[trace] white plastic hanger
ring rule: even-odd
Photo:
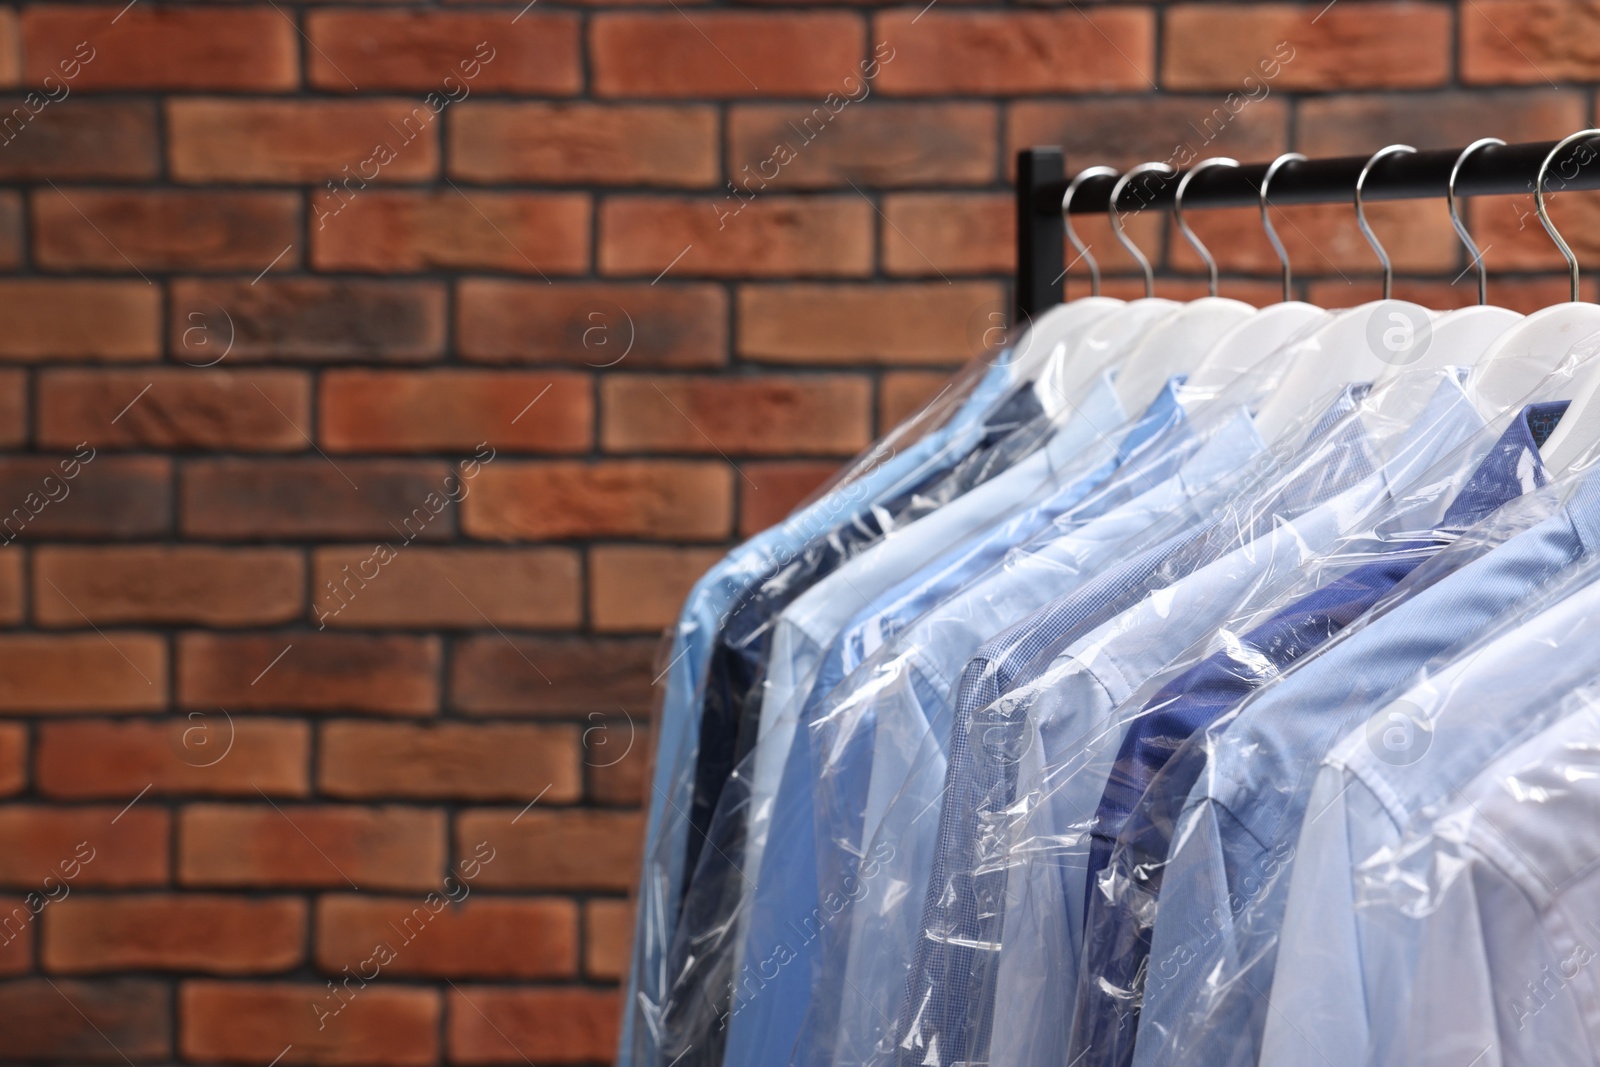
[[[1271,163],[1263,177],[1259,199],[1263,227],[1280,261],[1282,272],[1283,301],[1262,309],[1218,337],[1188,376],[1187,389],[1214,393],[1258,367],[1265,358],[1277,352],[1315,323],[1327,321],[1331,317],[1329,313],[1310,304],[1291,300],[1291,270],[1287,253],[1270,221],[1267,196],[1273,176],[1284,163],[1307,158],[1297,153],[1285,153]],[[1176,211],[1180,229],[1207,261],[1215,291],[1216,267],[1213,259],[1193,235],[1182,218],[1181,211]]]
[[[1207,264],[1209,276],[1209,296],[1188,302],[1159,320],[1142,334],[1122,362],[1113,385],[1126,411],[1143,411],[1173,375],[1192,373],[1218,339],[1256,314],[1256,309],[1242,301],[1218,298],[1218,270],[1214,259],[1188,226],[1183,215],[1182,200],[1193,175],[1217,165],[1239,166],[1237,160],[1217,156],[1197,163],[1180,177],[1174,196],[1174,217],[1181,232]],[[1126,236],[1116,217],[1116,206],[1122,186],[1132,174],[1131,170],[1111,193],[1114,233],[1146,271],[1147,294],[1154,288],[1149,262]]]

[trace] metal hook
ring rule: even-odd
[[[1483,147],[1494,145],[1504,146],[1506,142],[1498,138],[1488,137],[1473,142],[1460,153],[1451,170],[1447,184],[1447,203],[1452,225],[1477,266],[1478,284],[1478,305],[1486,305],[1487,269],[1481,254],[1460,216],[1455,188],[1459,171],[1469,156]]]
[[[1087,262],[1091,275],[1091,295],[1098,297],[1101,292],[1101,274],[1096,259],[1077,234],[1070,220],[1070,205],[1081,184],[1090,179],[1101,177],[1115,177],[1118,171],[1108,166],[1096,166],[1085,169],[1072,178],[1063,194],[1061,209],[1064,229],[1068,241],[1081,258]]]
[[[1145,173],[1160,172],[1168,178],[1177,172],[1167,163],[1150,162],[1140,164],[1130,169],[1120,178],[1112,189],[1108,203],[1108,213],[1114,235],[1141,267],[1145,281],[1145,297],[1153,297],[1153,271],[1150,262],[1125,234],[1124,225],[1117,209],[1117,205],[1124,188],[1135,178]]]
[[[1575,303],[1579,301],[1579,267],[1576,257],[1554,226],[1547,213],[1544,196],[1544,186],[1545,174],[1551,163],[1567,146],[1577,141],[1600,135],[1600,129],[1588,129],[1571,135],[1558,142],[1545,157],[1538,170],[1535,186],[1536,212],[1542,224],[1567,261],[1569,269],[1571,301]]]
[[[1291,300],[1291,266],[1287,252],[1270,220],[1268,195],[1271,182],[1277,171],[1286,163],[1307,161],[1307,157],[1299,153],[1290,152],[1279,156],[1268,167],[1262,179],[1259,194],[1259,202],[1262,225],[1280,261],[1282,269],[1282,291],[1283,301],[1287,303]]]
[[[1386,252],[1367,222],[1364,211],[1363,196],[1364,184],[1372,168],[1378,161],[1391,155],[1417,152],[1415,148],[1408,145],[1396,144],[1385,147],[1372,155],[1362,169],[1356,181],[1354,201],[1359,227],[1380,261],[1383,272],[1382,298],[1387,299],[1391,298],[1393,275],[1392,264]]]
[[[1183,197],[1190,182],[1195,175],[1210,167],[1225,165],[1236,168],[1240,166],[1237,160],[1227,157],[1213,157],[1198,162],[1183,174],[1175,191],[1173,212],[1176,223],[1180,231],[1206,264],[1209,275],[1209,295],[1215,298],[1218,294],[1218,266],[1209,251],[1188,226],[1183,213]]]

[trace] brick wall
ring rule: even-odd
[[[142,2],[0,7],[0,540],[0,904],[0,1062],[376,1065],[604,1063],[614,1045],[660,631],[691,581],[732,539],[776,520],[837,464],[933,391],[1004,305],[1012,256],[1007,163],[1018,146],[1063,143],[1074,166],[1213,154],[1354,153],[1404,139],[1421,146],[1557,137],[1589,123],[1599,68],[1596,6],[1541,0],[1394,3],[817,6],[676,3],[332,4],[294,0],[165,6]],[[1338,306],[1374,293],[1373,261],[1344,206],[1290,209],[1282,228],[1308,296]],[[1529,309],[1562,297],[1559,262],[1520,197],[1473,205],[1498,300]],[[1372,208],[1410,293],[1444,305],[1474,295],[1441,203]],[[1273,300],[1275,263],[1250,211],[1195,216],[1223,262],[1226,295]],[[1138,216],[1129,230],[1160,261],[1164,294],[1199,293],[1198,262],[1160,218]],[[1600,204],[1570,195],[1556,209],[1586,253],[1600,246]],[[1084,224],[1122,295],[1137,289],[1101,222]]]

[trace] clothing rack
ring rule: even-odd
[[[1060,302],[1066,265],[1061,203],[1067,186],[1064,152],[1058,147],[1032,147],[1018,152],[1016,197],[1017,215],[1017,276],[1014,323],[1027,323]],[[1541,164],[1559,141],[1484,146],[1461,163],[1455,190],[1461,196],[1532,194]],[[1389,155],[1373,163],[1363,190],[1364,201],[1445,198],[1449,178],[1464,149],[1444,149]],[[1351,203],[1358,178],[1371,157],[1352,156],[1287,162],[1274,173],[1269,192],[1273,204]],[[1270,162],[1237,167],[1215,166],[1197,173],[1184,192],[1184,209],[1259,205],[1260,187]],[[1553,162],[1546,176],[1545,191],[1600,188],[1600,166],[1584,166],[1600,156],[1600,148],[1581,143],[1570,146],[1564,159]],[[1120,198],[1122,210],[1171,207],[1182,171],[1172,175],[1149,174],[1125,188]],[[1070,214],[1106,213],[1116,176],[1085,179],[1071,200]]]

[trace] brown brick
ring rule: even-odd
[[[383,797],[439,799],[539,801],[552,804],[573,802],[581,797],[579,732],[577,726],[489,725],[448,723],[424,725],[344,721],[322,725],[317,785],[323,794],[344,799]]]
[[[0,317],[9,325],[0,340],[0,359],[15,361],[51,361],[60,359],[147,360],[160,356],[161,291],[138,281],[18,279],[0,282]]]
[[[1582,93],[1550,90],[1509,90],[1501,91],[1341,95],[1306,99],[1299,104],[1296,135],[1298,150],[1313,157],[1369,154],[1377,146],[1404,142],[1423,150],[1464,146],[1484,136],[1497,136],[1509,141],[1556,140],[1583,126],[1588,105]]]
[[[485,269],[544,275],[582,273],[588,269],[590,213],[588,197],[580,194],[465,191],[455,188],[439,192],[365,192],[312,219],[313,260],[318,269],[390,273],[445,269]]]
[[[152,886],[165,884],[168,878],[170,825],[168,813],[143,804],[90,807],[51,808],[13,803],[0,810],[0,884],[27,890],[40,889],[47,874],[75,888]]]
[[[863,24],[852,14],[814,11],[778,14],[721,11],[698,14],[692,21],[677,13],[608,13],[594,17],[589,31],[594,93],[598,96],[686,97],[821,96],[861,90],[859,77],[846,84],[844,78],[860,75],[864,52]]]
[[[6,723],[0,726],[0,795],[11,795],[21,791],[28,779],[27,763],[29,746],[27,728],[21,724]]]
[[[426,716],[438,709],[437,674],[441,654],[436,638],[323,633],[219,634],[190,632],[179,637],[178,696],[183,705],[207,710],[220,705],[231,710],[292,708],[313,711],[368,711]]]
[[[272,360],[277,361],[379,360],[411,362],[438,358],[445,350],[445,292],[441,285],[431,282],[285,278],[256,280],[184,279],[173,282],[169,342],[174,359],[203,368],[224,357],[236,361]]]
[[[98,449],[127,448],[170,450],[303,451],[309,444],[302,434],[310,429],[310,380],[296,371],[258,370],[239,372],[223,369],[144,369],[130,370],[60,370],[43,372],[38,380],[36,437],[40,446],[68,451],[85,440]]]
[[[1347,275],[1379,271],[1379,261],[1355,224],[1353,208],[1345,204],[1289,206],[1274,213],[1276,229],[1286,247],[1296,275],[1305,277],[1342,272]],[[1416,204],[1401,201],[1367,204],[1367,220],[1393,260],[1395,271],[1440,272],[1460,268],[1460,246],[1442,204],[1427,204],[1435,210],[1420,210]],[[1257,208],[1239,208],[1190,213],[1188,221],[1224,270],[1276,275],[1280,263],[1260,224]],[[1169,237],[1169,259],[1177,269],[1197,270],[1203,267],[1198,256],[1175,230]],[[1482,235],[1477,237],[1481,248],[1487,243]]]
[[[1536,278],[1498,279],[1491,268],[1489,299],[1493,304],[1526,314],[1569,300],[1569,284],[1565,275]],[[1396,277],[1393,286],[1393,297],[1444,310],[1472,305],[1477,302],[1476,272],[1466,272],[1453,284],[1445,281]],[[1335,278],[1314,282],[1307,286],[1308,298],[1325,307],[1350,307],[1381,297],[1381,282],[1374,278],[1353,279],[1349,282]],[[1600,286],[1586,278],[1582,282],[1581,299],[1593,302]]]
[[[183,809],[179,821],[179,881],[190,886],[350,888],[428,891],[436,886],[445,860],[445,825],[443,813],[420,808],[393,806],[378,807],[215,804],[194,804]]]
[[[34,969],[34,954],[40,923],[38,917],[49,905],[43,892],[39,888],[28,894],[0,897],[0,976],[8,977],[27,974]]]
[[[1228,102],[1216,95],[1124,99],[1022,100],[1009,106],[1007,122],[1007,166],[1013,169],[1016,151],[1036,145],[1061,145],[1071,171],[1092,163],[1124,168],[1146,161],[1158,161],[1184,167],[1197,158],[1220,154],[1249,162],[1273,158],[1286,149],[1288,128],[1288,104],[1256,87],[1251,103]],[[1240,68],[1239,79],[1251,71]]]
[[[153,795],[239,795],[257,798],[259,790],[273,796],[304,796],[309,786],[310,731],[307,723],[233,716],[218,707],[176,718],[148,721],[77,720],[40,725],[36,753],[37,789],[47,796],[66,798],[124,798],[149,788]]]
[[[32,201],[36,257],[43,268],[63,270],[101,270],[119,273],[204,269],[262,271],[278,257],[276,269],[292,269],[300,260],[297,198],[290,192],[245,192],[63,189],[35,190]]]
[[[499,715],[564,716],[599,711],[613,714],[619,706],[632,708],[643,726],[654,698],[652,681],[667,662],[657,663],[657,639],[537,638],[482,635],[459,639],[450,660],[451,707],[466,714]]]
[[[414,100],[370,100],[352,101],[296,100],[176,99],[167,101],[168,149],[172,177],[183,182],[303,183],[319,187],[311,195],[327,209],[338,206],[338,195],[357,195],[368,183],[422,180],[436,176],[441,152],[431,109]],[[330,180],[340,188],[337,193],[320,184]]]
[[[449,140],[450,171],[455,176],[480,183],[529,182],[560,184],[711,186],[718,180],[717,113],[705,105],[668,106],[602,106],[586,103],[486,102],[468,102],[452,112]]]
[[[650,793],[649,780],[653,750],[653,731],[643,722],[636,722],[618,705],[614,714],[607,716],[595,711],[589,713],[581,740],[588,783],[586,798],[591,804],[635,808],[645,803]]]
[[[735,106],[729,118],[727,175],[740,190],[761,192],[770,184],[781,189],[835,187],[851,183],[879,188],[914,185],[988,184],[996,178],[997,108],[986,104],[861,103],[835,113],[820,102],[801,104]]]
[[[499,626],[529,629],[577,628],[581,621],[580,561],[576,551],[564,548],[427,548],[409,547],[388,558],[370,548],[321,549],[315,553],[312,614],[320,626],[362,626],[484,629]]]
[[[463,530],[473,538],[493,540],[541,540],[589,536],[636,537],[654,539],[718,539],[727,535],[731,524],[731,472],[720,462],[637,460],[594,464],[573,462],[519,463],[503,461],[485,469],[463,504]]]
[[[626,900],[596,899],[584,903],[585,946],[584,959],[584,972],[588,978],[606,981],[616,981],[626,976],[633,929],[633,910]]]
[[[679,377],[613,376],[602,381],[602,443],[608,451],[661,451],[727,454],[787,455],[792,453],[851,454],[866,444],[870,436],[870,383],[860,376],[759,377],[735,380]]]
[[[643,827],[638,813],[583,810],[551,811],[533,807],[518,817],[518,809],[473,809],[456,816],[457,859],[466,860],[479,842],[486,842],[496,851],[493,863],[484,866],[476,884],[483,888],[628,890],[637,879],[638,855]]]
[[[950,384],[950,375],[943,372],[899,371],[885,374],[880,383],[878,414],[878,431],[881,435],[916,413]]]
[[[616,992],[586,989],[517,989],[489,986],[452,988],[449,999],[448,1038],[451,1061],[458,1064],[573,1063],[608,1060],[614,1053],[617,1040],[618,998]]]
[[[32,99],[14,96],[0,97],[0,178],[23,181],[55,180],[60,181],[152,179],[159,175],[160,159],[157,142],[156,110],[152,102],[135,100],[84,100],[65,98],[42,105],[40,93]],[[48,91],[60,93],[59,79],[52,79]]]
[[[156,635],[118,631],[55,636],[16,634],[0,636],[0,713],[98,712],[147,713],[166,707],[167,660],[165,642]]]
[[[14,190],[0,194],[0,267],[13,270],[19,268],[23,264],[24,224],[24,208],[22,195]]]
[[[859,364],[866,363],[943,363],[969,358],[982,335],[985,310],[1004,309],[1004,291],[999,284],[976,282],[932,282],[892,286],[798,285],[741,287],[738,298],[739,352],[745,357],[778,362]]]
[[[0,624],[17,625],[23,621],[24,601],[23,558],[19,551],[0,552]]]
[[[0,460],[0,541],[90,537],[132,538],[166,533],[170,527],[170,461],[160,457],[125,457],[100,455],[88,447],[60,457],[20,456]]]
[[[48,5],[28,7],[22,18],[27,82],[40,82],[47,74],[58,77],[71,72],[59,66],[75,57],[80,61],[72,89],[285,90],[295,88],[298,78],[296,27],[286,15],[270,6],[137,8],[120,13],[118,5]],[[81,42],[89,42],[89,49],[78,51]]]
[[[1475,0],[1460,9],[1460,47],[1462,80],[1473,84],[1553,84],[1559,81],[1591,81],[1600,75],[1600,57],[1589,44],[1600,29],[1600,12],[1587,4],[1566,3],[1559,0]],[[1520,133],[1514,140],[1530,139]]]
[[[709,367],[725,363],[727,347],[727,299],[722,287],[713,284],[579,283],[550,285],[543,282],[483,278],[462,280],[458,288],[457,348],[462,358],[487,362],[556,363],[604,368]]]
[[[367,9],[312,11],[306,15],[307,34],[312,46],[308,54],[308,78],[314,86],[339,92],[396,89],[427,91],[430,107],[443,108],[475,92],[571,95],[580,89],[579,24],[576,15],[525,13],[512,21],[500,11],[464,12]]]
[[[27,373],[19,369],[0,369],[0,446],[16,447],[24,444],[28,435],[28,423],[29,391]]]
[[[613,197],[601,207],[599,261],[601,272],[612,275],[741,277],[808,276],[865,276],[871,272],[874,206],[861,196],[800,198],[763,195],[743,201],[730,192],[722,198]]]
[[[720,548],[686,548],[643,546],[598,546],[590,548],[590,616],[594,630],[604,632],[659,631],[675,622],[684,599],[694,582],[724,555]]]
[[[261,461],[228,459],[195,462],[185,469],[180,493],[183,530],[192,537],[224,539],[290,538],[367,540],[375,537],[396,545],[414,539],[433,541],[449,538],[455,526],[455,509],[446,492],[460,492],[453,468],[434,461],[322,459]]]
[[[20,81],[21,69],[21,40],[19,20],[15,9],[7,8],[0,12],[0,84],[15,85]],[[54,91],[54,81],[50,87]]]
[[[85,627],[84,615],[97,625],[135,623],[224,626],[286,622],[302,614],[304,570],[299,554],[286,549],[140,545],[121,547],[40,547],[33,556],[33,600],[35,621],[43,626]]]
[[[577,969],[577,907],[572,901],[549,899],[490,899],[463,896],[471,892],[471,881],[460,874],[427,902],[409,898],[374,899],[347,894],[323,896],[318,904],[317,963],[325,973],[338,974],[347,964],[354,972],[379,944],[389,945],[396,957],[383,971],[396,976],[545,979],[573,976]],[[449,907],[447,898],[463,902]]]
[[[747,538],[782,521],[787,515],[838,470],[837,463],[802,461],[746,462],[740,466],[748,480],[740,481],[739,536]],[[927,395],[938,391],[936,386]]]
[[[1469,226],[1480,249],[1490,249],[1484,254],[1493,286],[1497,270],[1565,270],[1565,261],[1537,218],[1532,191],[1519,196],[1474,198],[1467,207]],[[1600,221],[1600,192],[1586,191],[1547,194],[1546,203],[1550,216],[1583,265],[1591,269],[1600,261],[1600,235],[1593,229]],[[1591,173],[1600,162],[1591,162],[1586,169]]]
[[[284,1066],[333,1065],[340,1067],[424,1067],[439,1062],[440,995],[433,990],[360,983],[359,976],[339,988],[342,999],[322,983],[185,981],[178,992],[178,1016],[182,1020],[181,1053],[189,1061],[240,1063],[268,1062],[281,1054]]]
[[[880,92],[897,95],[981,94],[985,95],[1122,90],[1142,90],[1153,87],[1155,27],[1152,14],[1143,8],[1100,8],[1050,12],[921,12],[909,7],[881,13],[874,19],[872,40],[879,42],[876,54],[884,61],[876,84]]]
[[[7,1026],[0,1038],[0,1056],[9,1061],[124,1064],[135,1057],[145,1062],[170,1060],[174,1043],[170,1032],[171,1000],[166,984],[144,979],[81,981],[26,978],[0,984],[0,1010],[8,1018],[27,1021],[26,1025]]]
[[[1163,87],[1182,90],[1214,89],[1232,91],[1243,101],[1268,83],[1273,91],[1430,87],[1444,84],[1451,74],[1451,13],[1447,5],[1401,1],[1320,7],[1308,4],[1189,3],[1166,9],[1164,29]]]
[[[320,438],[324,446],[335,452],[411,452],[470,451],[491,440],[497,452],[587,452],[593,444],[593,396],[590,378],[583,374],[515,371],[388,371],[352,370],[324,373],[319,394]]]
[[[1014,197],[1002,194],[905,193],[886,197],[880,227],[883,266],[889,274],[928,277],[952,274],[1002,274],[1014,271],[1016,258]]]
[[[52,907],[46,918],[42,952],[45,969],[59,973],[90,973],[125,970],[190,971],[211,974],[258,974],[291,969],[303,959],[306,921],[306,903],[292,898],[245,899],[204,894],[163,894],[123,898],[71,897]]]

